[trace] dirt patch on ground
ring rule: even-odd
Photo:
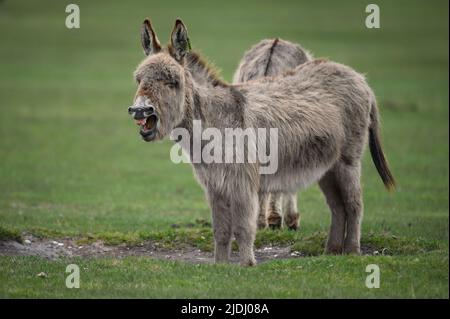
[[[37,256],[43,258],[54,259],[72,257],[82,257],[86,258],[105,257],[110,257],[119,258],[129,256],[142,256],[160,259],[182,261],[194,263],[213,263],[213,253],[201,251],[200,249],[193,247],[188,247],[181,249],[168,249],[163,247],[157,242],[145,242],[139,245],[135,246],[120,245],[114,246],[105,245],[101,240],[90,244],[82,245],[77,244],[75,240],[68,238],[55,240],[47,239],[43,239],[29,235],[24,237],[22,244],[16,241],[4,241],[0,242],[0,256]],[[302,255],[291,251],[289,247],[266,246],[255,250],[255,255],[257,262],[261,263],[267,261],[277,259],[296,258]],[[237,252],[232,252],[231,261],[237,263],[238,259]]]
[[[7,240],[0,240],[0,255],[17,256],[36,256],[51,259],[78,257],[88,258],[105,257],[119,258],[129,256],[140,256],[161,259],[182,261],[194,263],[213,263],[213,256],[210,245],[204,245],[207,234],[202,235],[197,233],[192,234],[178,233],[169,235],[170,241],[154,239],[144,240],[139,244],[124,243],[116,244],[91,237],[87,242],[84,238],[66,238],[51,239],[23,233],[18,239],[11,237]],[[282,243],[276,238],[264,242],[261,238],[255,249],[255,257],[259,263],[279,259],[297,258],[308,256],[318,256],[323,254],[326,238],[326,234],[319,233]],[[419,240],[412,241],[389,235],[378,236],[369,235],[361,241],[361,255],[404,255],[425,252],[442,249],[438,243]],[[238,260],[237,252],[233,251],[231,261],[237,264]],[[199,238],[202,238],[201,245],[197,245]]]

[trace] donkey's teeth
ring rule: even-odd
[[[138,125],[145,125],[146,119],[138,119],[140,120],[135,120],[135,123]]]

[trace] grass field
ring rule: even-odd
[[[448,1],[377,1],[381,11],[381,29],[365,29],[365,1],[343,1],[189,1],[76,1],[81,10],[81,28],[70,30],[65,27],[67,1],[47,1],[2,0],[0,6],[0,241],[28,234],[48,238],[72,237],[81,240],[103,240],[111,244],[125,243],[131,245],[150,239],[177,246],[178,240],[205,249],[211,249],[211,229],[194,224],[196,220],[210,220],[210,212],[201,189],[193,178],[191,169],[187,164],[174,165],[169,158],[170,140],[149,145],[142,142],[126,112],[135,92],[132,72],[143,57],[138,30],[144,17],[150,16],[161,40],[167,41],[176,16],[182,17],[189,29],[192,46],[200,50],[221,69],[225,79],[229,81],[244,51],[263,38],[279,37],[300,43],[317,57],[326,57],[351,66],[366,75],[379,100],[383,122],[384,147],[399,185],[397,193],[387,194],[367,153],[363,163],[364,204],[363,239],[367,242],[376,238],[377,247],[391,249],[391,256],[334,257],[321,255],[321,240],[304,241],[328,230],[330,214],[317,185],[299,194],[299,205],[302,216],[301,232],[297,235],[286,231],[262,232],[257,239],[271,244],[290,245],[301,251],[313,251],[308,257],[271,261],[250,269],[231,265],[201,265],[140,257],[49,260],[30,256],[0,256],[0,297],[293,297],[363,297],[448,298],[449,270],[448,249],[449,223],[448,190],[449,184]],[[73,290],[65,288],[65,266],[73,261],[81,266],[81,289]],[[380,289],[367,289],[364,284],[366,264],[380,265],[382,277]],[[47,272],[48,278],[35,277],[39,272]]]

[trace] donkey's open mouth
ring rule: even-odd
[[[148,142],[153,140],[156,136],[158,123],[159,118],[158,117],[153,106],[143,107],[135,107],[133,106],[128,108],[128,112],[134,119],[136,124],[140,126],[140,134],[143,139]]]
[[[137,123],[137,124],[141,126],[140,133],[140,134],[145,141],[151,141],[155,138],[157,130],[158,119],[157,115],[154,113],[148,117],[144,120],[146,122],[141,122],[141,124]]]

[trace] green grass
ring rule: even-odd
[[[22,242],[22,237],[20,231],[16,230],[17,229],[11,228],[7,229],[0,226],[0,241],[6,241],[11,240],[19,242]]]
[[[394,258],[389,256],[373,257],[319,257],[301,258],[294,260],[280,260],[268,263],[252,268],[245,268],[235,265],[217,265],[189,264],[177,262],[159,261],[146,258],[104,259],[83,259],[50,261],[29,257],[8,257],[0,259],[0,266],[6,270],[0,273],[0,294],[7,297],[63,297],[86,298],[119,297],[174,298],[208,298],[212,297],[235,298],[278,298],[339,298],[343,296],[356,298],[401,297],[415,298],[420,297],[443,297],[443,293],[448,287],[448,267],[441,267],[448,263],[448,255],[430,253],[419,256],[402,256]],[[69,289],[65,287],[66,266],[71,263],[76,263],[80,268],[80,289]],[[365,287],[366,265],[376,263],[380,268],[380,289],[369,289]],[[48,277],[43,278],[35,276],[44,271]]]
[[[201,189],[197,184],[188,165],[174,165],[169,158],[170,141],[150,145],[142,142],[126,112],[135,91],[132,72],[143,56],[139,41],[140,22],[150,15],[161,41],[167,40],[175,18],[180,15],[188,27],[193,47],[199,49],[223,70],[224,78],[230,79],[244,51],[261,39],[276,36],[298,42],[315,54],[349,65],[366,74],[379,100],[383,122],[383,143],[400,188],[395,194],[386,193],[367,153],[364,158],[363,173],[365,214],[363,224],[363,243],[389,251],[392,256],[354,257],[319,257],[330,221],[329,211],[316,185],[298,195],[303,224],[300,233],[266,231],[258,234],[257,245],[272,243],[291,246],[312,256],[295,260],[270,262],[249,270],[234,266],[194,265],[159,261],[142,258],[77,260],[88,269],[82,278],[82,289],[75,291],[64,288],[65,261],[50,261],[27,257],[0,257],[0,297],[356,297],[448,297],[448,102],[448,1],[378,1],[381,11],[381,30],[366,30],[364,23],[366,2],[362,1],[250,1],[201,2],[171,1],[137,1],[133,4],[116,1],[100,2],[78,1],[81,11],[81,29],[72,31],[65,28],[65,1],[0,1],[0,201],[0,240],[19,239],[22,231],[51,238],[70,236],[86,241],[100,239],[112,244],[125,242],[130,244],[149,239],[176,246],[188,244],[211,250],[211,229],[196,224],[195,220],[210,220],[210,213]],[[370,290],[364,287],[365,267],[369,263],[379,263],[382,273],[382,288]],[[47,279],[34,277],[41,270],[50,274]],[[181,225],[181,229],[171,229],[173,224]]]

